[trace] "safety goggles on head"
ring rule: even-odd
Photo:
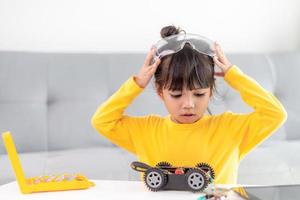
[[[194,49],[200,53],[203,54],[213,57],[215,54],[213,49],[214,43],[213,41],[207,38],[200,35],[187,33],[180,33],[178,34],[169,36],[158,41],[154,46],[156,48],[156,52],[155,56],[152,61],[153,64],[158,58],[162,58],[165,56],[176,53],[181,50],[182,50],[186,43],[189,43],[193,49]]]

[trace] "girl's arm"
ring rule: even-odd
[[[253,108],[254,112],[247,114],[239,114],[228,112],[226,117],[227,125],[233,134],[235,139],[239,142],[240,158],[241,159],[250,151],[284,123],[287,117],[287,113],[282,105],[274,95],[263,88],[253,79],[245,74],[236,66],[230,63],[223,52],[220,46],[216,42],[215,47],[216,56],[214,58],[215,63],[222,69],[223,73],[216,75],[220,76],[224,76],[224,78],[230,86],[239,92],[244,102]]]
[[[130,105],[135,98],[137,96],[144,90],[136,84],[134,76],[132,76],[106,101],[98,107],[97,111],[96,111],[91,120],[92,126],[100,133],[106,137],[112,142],[117,145],[122,147],[135,154],[135,151],[130,132],[138,132],[140,121],[144,119],[141,117],[131,117],[124,114],[125,109]]]
[[[241,159],[251,150],[270,135],[283,124],[287,117],[287,114],[284,108],[277,98],[271,93],[266,90],[262,87],[253,79],[242,72],[237,66],[233,65],[227,72],[224,77],[224,78],[230,86],[239,92],[244,102],[253,108],[255,110],[249,114],[241,114],[229,113],[228,118],[229,123],[232,128],[231,130],[236,133],[236,138],[240,138],[240,157]]]
[[[108,100],[101,105],[99,107],[93,116],[91,121],[92,125],[95,129],[106,137],[112,142],[117,145],[120,146],[133,153],[136,153],[133,141],[133,137],[144,132],[141,130],[145,127],[149,120],[150,116],[146,117],[135,117],[124,115],[124,111],[143,90],[149,82],[155,71],[160,62],[160,58],[154,63],[150,65],[152,59],[154,55],[154,49],[149,52],[141,69],[138,75],[130,77]]]

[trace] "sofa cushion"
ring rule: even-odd
[[[281,151],[288,150],[293,151],[297,149],[293,148],[286,148],[285,145],[280,147],[271,145],[272,146],[256,148],[252,151],[242,160],[239,168],[239,172],[238,183],[243,184],[266,185],[287,184],[291,184],[296,182],[291,171],[291,167],[285,158],[281,155],[277,153],[276,148]],[[278,143],[284,143],[283,141],[279,141]],[[296,169],[300,171],[300,168]],[[270,144],[271,142],[267,143]]]
[[[16,52],[1,52],[0,55],[0,132],[8,131],[12,131],[16,140],[16,143],[20,152],[33,151],[44,151],[47,147],[47,131],[46,127],[47,111],[47,73],[46,69],[47,65],[47,59],[50,55],[43,54]],[[5,152],[2,142],[0,142],[0,154]]]
[[[70,173],[81,173],[85,175],[90,179],[125,180],[140,180],[139,173],[131,169],[130,163],[137,160],[136,156],[120,148],[102,147],[93,147],[91,148],[86,148],[67,150],[54,150],[49,152],[29,153],[21,153],[20,158],[25,174],[29,176]],[[271,141],[266,146],[254,149],[241,162],[238,174],[238,183],[243,184],[265,185],[270,184],[300,184],[300,156],[296,153],[290,153],[300,151],[299,141],[286,142],[280,141]],[[6,155],[0,157],[0,162],[1,170],[5,172],[0,177],[0,184],[15,180],[12,168]]]
[[[285,139],[291,140],[296,139],[300,140],[300,108],[299,104],[300,100],[299,84],[300,64],[300,51],[294,51],[296,52],[276,53],[270,54],[269,56],[272,63],[276,69],[277,74],[276,79],[276,88],[275,93],[282,103],[287,111],[288,115],[287,121],[285,122],[284,126],[287,134]]]
[[[29,153],[20,153],[19,155],[19,159],[21,163],[25,176],[28,177],[38,176],[44,174],[46,170],[47,158],[47,153],[45,152],[31,152]],[[14,172],[9,159],[7,155],[1,155],[0,158],[0,185],[3,184],[16,180]]]
[[[98,106],[109,97],[108,82],[107,76],[109,67],[109,63],[105,55],[97,55],[91,54],[87,55],[83,54],[53,54],[49,62],[48,73],[48,116],[47,120],[48,134],[48,150],[67,149],[87,147],[100,145],[103,146],[112,146],[110,142],[101,135],[96,132],[91,125],[91,119]]]
[[[53,151],[48,154],[47,165],[47,174],[58,174],[63,172],[70,173],[82,173],[90,179],[96,179],[119,180],[138,180],[138,173],[134,171],[130,168],[130,163],[136,159],[134,155],[123,150],[118,148],[96,147],[98,148],[91,148],[77,149],[61,151]]]

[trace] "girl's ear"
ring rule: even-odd
[[[157,90],[157,92],[156,92],[159,97],[163,102],[164,100],[162,92]]]
[[[156,86],[156,92],[159,97],[162,101],[164,101],[163,94],[162,95],[162,90],[158,88],[157,84]]]

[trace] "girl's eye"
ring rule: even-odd
[[[181,94],[176,95],[172,95],[172,94],[170,95],[174,98],[178,98],[181,97]]]
[[[204,96],[206,94],[204,93],[200,94],[195,94],[195,96],[200,97]]]
[[[198,94],[193,94],[197,97],[201,97],[205,95],[205,93],[201,93],[203,94],[200,93]],[[172,94],[170,95],[174,98],[178,98],[181,97],[181,94],[174,95]]]

